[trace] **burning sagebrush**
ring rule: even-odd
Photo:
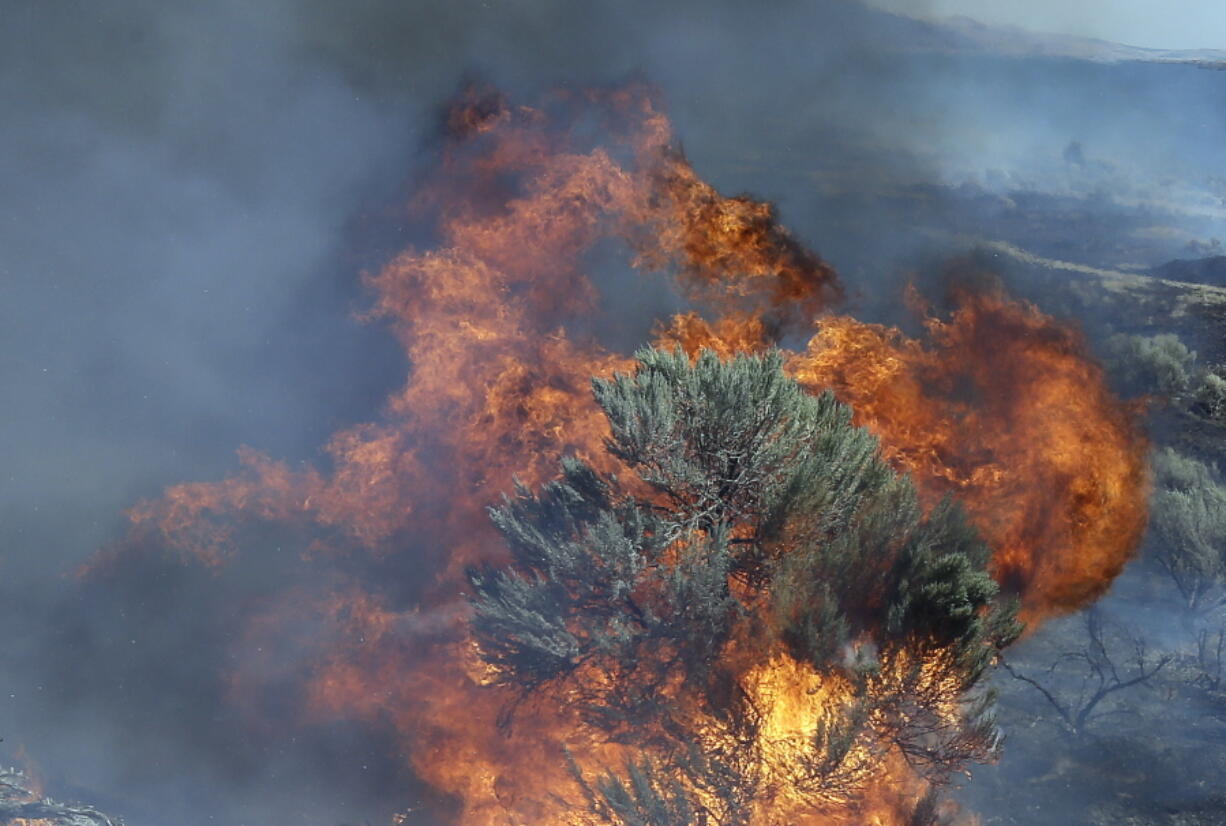
[[[972,694],[998,649],[1017,636],[1012,607],[995,601],[999,589],[985,570],[991,552],[949,500],[924,513],[911,480],[888,468],[871,433],[851,425],[851,411],[828,392],[813,398],[783,374],[780,353],[722,361],[708,350],[692,365],[683,354],[645,350],[634,373],[595,383],[596,397],[611,426],[606,450],[638,477],[638,485],[600,474],[579,460],[564,460],[562,477],[535,495],[525,489],[491,513],[513,554],[513,568],[472,571],[475,638],[494,682],[522,690],[526,701],[569,707],[576,726],[570,742],[591,741],[568,750],[592,817],[582,819],[561,802],[551,822],[724,826],[826,823],[828,817],[861,812],[863,790],[890,765],[908,764],[925,780],[940,782],[968,761],[990,758],[998,740],[986,698]],[[587,780],[613,752],[622,755],[631,777]]]
[[[136,536],[212,564],[222,577],[248,523],[286,525],[304,553],[276,557],[292,574],[279,595],[242,608],[242,619],[267,650],[304,615],[324,618],[307,637],[301,670],[285,669],[300,685],[306,719],[356,718],[395,731],[417,779],[439,794],[439,818],[466,826],[547,825],[600,816],[600,807],[658,803],[673,812],[734,810],[754,823],[798,823],[823,806],[829,823],[914,823],[928,781],[991,751],[991,734],[968,692],[1003,634],[988,629],[995,585],[1021,601],[1028,622],[1073,608],[1103,591],[1133,552],[1144,524],[1146,446],[1076,335],[1032,308],[995,293],[966,293],[951,318],[930,318],[928,341],[825,313],[842,293],[833,270],[783,229],[769,204],[719,194],[675,151],[668,123],[648,93],[637,89],[558,95],[541,107],[512,107],[496,95],[465,99],[449,118],[454,137],[412,207],[437,220],[435,248],[403,251],[369,279],[377,317],[389,319],[412,370],[378,419],[337,432],[326,446],[330,467],[297,469],[252,452],[243,453],[244,474],[219,482],[178,485],[131,511]],[[818,443],[858,445],[860,465],[822,500],[817,489],[779,487],[808,463],[796,443],[777,457],[763,492],[740,500],[687,488],[676,501],[642,486],[656,472],[634,440],[607,454],[608,423],[590,392],[590,376],[609,377],[632,362],[582,334],[601,307],[586,270],[590,251],[611,240],[623,246],[631,269],[669,272],[695,310],[662,323],[657,341],[686,351],[765,352],[789,336],[816,333],[807,351],[782,355],[784,369],[807,391],[832,390],[881,443],[848,426],[846,408],[775,378],[760,377],[832,429]],[[563,485],[582,492],[576,530],[604,523],[610,540],[645,519],[623,592],[645,616],[634,620],[579,600],[578,581],[549,605],[575,607],[541,651],[499,654],[496,626],[474,639],[459,609],[467,568],[506,559],[484,509],[519,479],[529,487],[547,483],[564,455],[578,458]],[[227,681],[240,699],[259,690],[263,672],[254,653]],[[509,505],[504,524],[534,525],[533,510],[560,488]],[[501,599],[496,573],[479,579],[486,599]],[[735,415],[770,412],[768,401],[754,396]],[[940,500],[948,493],[965,503],[967,523]],[[387,571],[413,572],[413,589],[388,581]],[[626,380],[599,385],[608,404]],[[610,480],[624,462],[644,475]],[[836,542],[849,543],[837,554],[810,552]],[[704,486],[700,462],[684,484]],[[633,765],[629,781],[603,776]],[[728,369],[705,359],[713,377]]]

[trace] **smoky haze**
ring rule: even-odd
[[[885,318],[908,265],[964,233],[1028,234],[1004,199],[1019,190],[1096,205],[1103,221],[1123,227],[1117,247],[1105,251],[1057,238],[1042,253],[1099,264],[1153,266],[1221,236],[1222,109],[1204,104],[1220,91],[1221,74],[1173,67],[1168,74],[1067,62],[1002,61],[909,49],[932,32],[850,2],[709,3],[389,2],[49,3],[9,0],[0,12],[0,381],[6,391],[0,442],[0,609],[4,617],[0,718],[5,760],[37,767],[54,796],[85,799],[138,825],[382,823],[419,800],[392,737],[353,724],[298,726],[294,677],[309,665],[291,641],[252,639],[236,620],[281,592],[318,593],[334,585],[297,570],[293,537],[259,533],[244,539],[277,550],[215,575],[153,553],[137,574],[109,570],[83,581],[75,568],[125,535],[124,509],[178,481],[218,479],[236,469],[235,449],[245,444],[292,463],[321,461],[320,447],[337,428],[371,419],[410,366],[385,328],[355,319],[369,302],[359,277],[405,246],[430,244],[432,227],[416,224],[401,204],[436,152],[444,103],[468,82],[492,83],[520,102],[558,85],[581,87],[641,78],[657,87],[696,170],[726,193],[747,190],[778,202],[786,225],[843,271],[856,305]],[[233,705],[226,673],[264,644],[277,646],[258,724]],[[606,295],[609,307],[634,307],[644,321],[674,300],[665,290],[648,298]],[[963,198],[984,198],[1002,217],[989,224]],[[388,569],[411,599],[413,570]],[[305,616],[298,638],[322,632]]]

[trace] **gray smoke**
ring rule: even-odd
[[[339,724],[301,729],[295,719],[298,651],[278,651],[281,690],[263,695],[264,729],[233,708],[223,677],[244,650],[240,618],[290,585],[314,593],[334,584],[285,553],[246,558],[217,576],[169,559],[79,582],[70,572],[124,534],[123,509],[177,481],[219,479],[236,468],[234,449],[246,444],[292,463],[320,460],[319,447],[336,428],[371,418],[408,366],[386,330],[353,320],[366,301],[358,276],[407,244],[429,244],[430,228],[412,223],[399,205],[438,147],[440,110],[471,79],[495,84],[519,102],[558,85],[581,87],[640,77],[657,86],[696,169],[725,192],[748,190],[778,202],[786,224],[843,270],[861,310],[887,317],[910,264],[966,235],[1036,243],[1041,254],[1098,264],[1152,266],[1221,235],[1223,108],[1209,106],[1226,75],[1180,67],[1117,67],[1056,60],[997,60],[948,50],[940,32],[845,1],[576,3],[569,0],[155,2],[6,0],[0,13],[0,384],[6,390],[0,439],[0,606],[4,619],[0,683],[0,762],[29,756],[56,797],[87,800],[137,826],[379,823],[421,801],[396,744],[376,730]],[[1069,211],[1115,233],[1096,247],[1056,217]],[[413,571],[388,570],[411,595]],[[277,548],[282,536],[251,538]]]

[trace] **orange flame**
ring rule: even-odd
[[[845,318],[826,319],[806,351],[793,359],[791,370],[806,387],[831,387],[854,408],[860,421],[879,433],[888,454],[915,478],[929,498],[955,493],[994,550],[992,565],[998,582],[1023,599],[1023,616],[1031,621],[1077,609],[1102,595],[1130,558],[1145,525],[1147,512],[1146,443],[1131,412],[1108,392],[1102,369],[1090,359],[1079,335],[1032,307],[1009,299],[998,291],[976,292],[955,291],[956,308],[949,319],[927,318],[928,342],[905,339],[899,332]]]
[[[454,822],[469,825],[590,823],[557,803],[579,794],[563,756],[568,750],[580,765],[619,767],[631,756],[624,747],[593,741],[565,705],[545,697],[518,707],[514,728],[500,727],[500,714],[512,698],[487,683],[467,637],[459,593],[463,566],[501,553],[483,510],[518,479],[532,486],[552,476],[560,456],[575,453],[601,466],[604,422],[590,395],[589,379],[627,366],[629,359],[567,329],[599,311],[599,296],[585,274],[585,258],[594,245],[611,239],[626,246],[635,269],[670,272],[699,312],[678,316],[658,332],[658,342],[730,353],[756,349],[821,322],[806,351],[792,354],[788,368],[808,388],[832,387],[880,437],[889,458],[914,475],[928,499],[956,492],[994,548],[997,579],[1021,596],[1029,620],[1076,607],[1102,593],[1130,556],[1145,522],[1144,446],[1128,409],[1112,397],[1077,335],[1034,309],[995,293],[962,292],[949,319],[928,318],[925,342],[845,317],[821,317],[842,292],[832,269],[783,230],[768,203],[719,195],[673,148],[670,126],[647,91],[638,87],[598,93],[558,93],[539,107],[511,107],[497,94],[469,93],[446,119],[452,136],[437,174],[422,187],[411,208],[439,219],[436,248],[405,251],[367,280],[376,295],[372,316],[389,320],[411,363],[409,382],[389,400],[381,420],[339,432],[327,445],[331,470],[294,469],[250,451],[241,453],[245,473],[222,482],[180,484],[131,510],[134,531],[216,566],[233,553],[243,520],[297,524],[318,535],[310,549],[319,557],[348,548],[381,556],[412,552],[435,585],[409,612],[360,582],[335,593],[325,610],[339,642],[321,652],[308,692],[312,714],[360,717],[391,725],[404,736],[417,775],[455,803]],[[760,824],[899,823],[925,786],[893,752],[865,765],[864,796],[846,806],[815,813],[782,795],[753,817]],[[782,750],[811,733],[823,702],[838,702],[840,687],[782,656],[766,657],[745,671],[769,710],[766,731]]]

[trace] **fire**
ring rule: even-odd
[[[407,383],[389,399],[379,420],[341,431],[327,444],[328,469],[299,469],[244,449],[242,474],[220,482],[180,484],[130,511],[134,533],[217,568],[236,552],[244,523],[292,524],[308,537],[302,550],[316,564],[346,560],[347,575],[321,608],[333,633],[320,647],[307,691],[309,715],[364,718],[402,733],[415,773],[452,803],[451,822],[474,826],[596,823],[573,803],[583,797],[567,760],[587,770],[622,767],[645,750],[593,739],[561,696],[520,701],[487,680],[472,649],[461,597],[463,566],[502,554],[484,509],[517,481],[532,487],[551,477],[560,457],[573,453],[606,470],[604,421],[591,397],[589,380],[627,367],[629,360],[580,332],[601,301],[585,270],[597,244],[621,244],[634,270],[669,273],[695,309],[660,326],[657,342],[722,353],[761,349],[787,334],[815,332],[806,350],[791,354],[788,368],[806,387],[832,387],[881,438],[889,460],[912,474],[930,503],[956,492],[993,548],[996,578],[1021,598],[1029,621],[1074,608],[1102,593],[1136,546],[1145,518],[1144,446],[1128,409],[1111,396],[1076,333],[1000,292],[960,292],[951,316],[929,315],[925,340],[827,313],[843,294],[833,269],[786,232],[767,203],[719,194],[676,152],[670,126],[647,89],[632,87],[607,92],[557,93],[537,107],[513,106],[495,93],[468,93],[449,113],[450,143],[409,209],[437,220],[435,247],[405,250],[366,280],[375,297],[370,317],[388,322],[412,365]],[[811,742],[828,709],[849,701],[850,687],[768,649],[746,665],[741,677],[766,714],[758,749],[775,793],[754,805],[751,824],[901,824],[927,787],[900,752],[857,743],[847,764],[856,794],[816,810],[789,794],[787,771],[796,750]],[[432,584],[408,606],[380,581],[363,581],[354,560],[405,555]],[[877,675],[872,691],[890,692],[907,680],[938,696],[958,697],[959,688],[937,685],[933,664],[900,657]]]
[[[35,773],[13,767],[0,770],[0,801],[7,804],[25,805],[35,809],[45,797],[42,783]],[[26,818],[18,817],[11,821],[16,826],[55,826],[50,819],[30,817]]]
[[[913,476],[932,500],[955,493],[994,549],[993,563],[996,579],[1023,599],[1024,615],[1032,620],[1073,610],[1101,596],[1128,561],[1145,524],[1147,511],[1145,443],[1132,415],[1108,392],[1101,368],[1090,359],[1079,335],[1030,306],[1007,298],[998,291],[956,291],[950,319],[927,318],[928,341],[909,340],[897,332],[844,317],[825,320],[805,352],[795,356],[791,369],[802,382],[815,388],[830,387],[853,406],[860,421],[879,433],[890,456]]]

